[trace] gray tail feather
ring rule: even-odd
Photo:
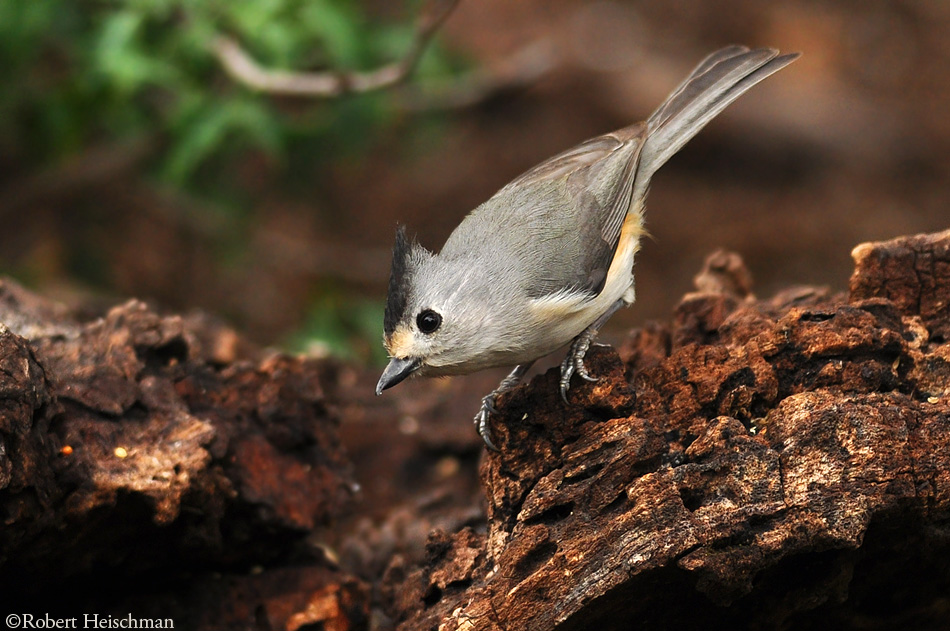
[[[778,50],[765,48],[752,50],[741,46],[731,46],[715,52],[705,58],[648,119],[648,135],[641,152],[634,196],[645,193],[652,175],[720,112],[753,86],[798,58],[799,53],[778,56]]]

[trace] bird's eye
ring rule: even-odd
[[[440,326],[442,322],[442,318],[441,315],[430,309],[425,309],[419,313],[416,319],[417,326],[422,333],[426,334],[430,334],[436,331]]]

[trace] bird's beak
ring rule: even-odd
[[[420,367],[422,362],[420,358],[399,358],[393,357],[383,372],[376,387],[376,394],[379,395],[385,390],[398,384],[409,376]]]

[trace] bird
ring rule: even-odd
[[[408,237],[405,226],[397,226],[384,318],[383,344],[390,358],[376,386],[377,395],[412,376],[442,376],[466,374],[493,367],[515,366],[494,391],[484,397],[473,422],[488,449],[498,451],[491,438],[489,419],[499,396],[517,386],[534,361],[570,344],[560,368],[559,390],[566,403],[572,377],[595,381],[583,361],[600,328],[618,310],[635,302],[634,260],[643,237],[645,200],[652,176],[715,116],[750,88],[798,58],[800,53],[780,55],[776,49],[729,46],[707,55],[646,120],[588,140],[546,160],[510,182],[465,217],[436,254]]]

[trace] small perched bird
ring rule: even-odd
[[[565,400],[573,374],[595,382],[585,367],[584,357],[599,329],[619,308],[635,302],[633,264],[642,234],[644,202],[652,175],[712,119],[748,89],[798,58],[798,53],[779,56],[777,50],[731,46],[715,52],[702,61],[646,121],[588,140],[542,163],[515,179],[464,218],[437,255],[408,239],[404,227],[397,229],[384,321],[384,345],[391,358],[376,387],[377,395],[412,375],[437,376],[465,374],[496,366],[516,366],[494,391],[484,398],[475,419],[478,433],[493,451],[488,421],[498,395],[515,387],[535,360],[571,343],[560,370],[560,393]]]

